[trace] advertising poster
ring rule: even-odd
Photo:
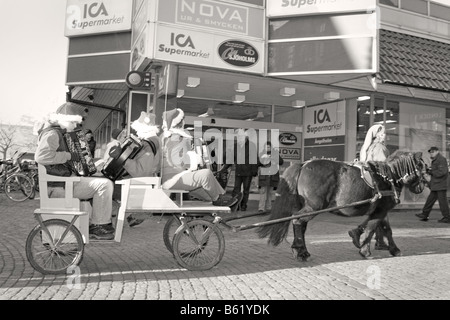
[[[304,160],[319,159],[328,159],[336,161],[345,161],[345,152],[346,114],[345,115],[346,107],[345,101],[338,102],[312,107],[305,109],[304,136]]]

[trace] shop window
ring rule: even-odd
[[[399,1],[397,0],[379,0],[379,4],[380,4],[396,7],[398,8],[399,4]]]
[[[450,7],[446,6],[445,6],[431,2],[430,3],[430,16],[433,17],[450,21]]]
[[[364,142],[365,137],[370,127],[371,98],[370,97],[362,98],[358,101],[357,110],[357,152],[358,154]]]
[[[302,109],[293,108],[291,107],[287,107],[275,106],[274,118],[274,122],[276,123],[280,123],[291,124],[301,126],[303,123],[303,113]]]
[[[428,1],[420,0],[409,0],[405,1],[401,1],[401,8],[402,9],[422,14],[427,15],[428,15]]]

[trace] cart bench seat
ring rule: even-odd
[[[231,213],[230,207],[213,206],[211,202],[182,200],[182,194],[188,192],[184,190],[162,189],[161,184],[161,179],[158,177],[140,177],[138,178],[123,179],[115,183],[121,185],[121,202],[117,218],[115,237],[115,242],[120,242],[122,234],[124,222],[127,213],[217,213]],[[173,201],[170,197],[170,193],[177,193],[177,200]]]

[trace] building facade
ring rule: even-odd
[[[185,110],[187,126],[192,127],[200,122],[204,130],[212,128],[222,131],[239,128],[252,128],[259,132],[266,130],[279,130],[278,146],[287,163],[323,157],[347,162],[355,158],[371,125],[382,122],[387,128],[387,143],[390,151],[401,150],[422,151],[425,159],[429,161],[427,150],[431,145],[437,145],[448,159],[450,155],[450,105],[450,8],[432,1],[418,0],[349,0],[322,1],[296,0],[248,0],[244,1],[222,0],[107,0],[96,2],[84,0],[67,0],[66,36],[70,39],[67,69],[68,101],[75,103],[72,112],[83,114],[88,120],[85,125],[94,131],[97,144],[96,157],[102,156],[112,130],[117,127],[129,128],[130,123],[143,111],[154,112],[159,122],[163,111],[177,107]],[[126,82],[130,71],[149,72],[152,78],[149,85],[131,89]],[[422,203],[427,195],[415,196],[407,193],[402,195],[402,203]]]

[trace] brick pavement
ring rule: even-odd
[[[298,262],[292,258],[290,248],[292,232],[286,242],[275,248],[267,245],[265,240],[258,239],[253,229],[235,233],[223,227],[226,245],[225,256],[216,267],[207,271],[190,271],[180,268],[171,254],[166,250],[162,238],[162,232],[166,218],[152,217],[137,227],[131,229],[125,225],[122,243],[90,244],[86,246],[84,258],[80,265],[80,277],[70,275],[44,276],[33,270],[26,258],[24,246],[27,235],[35,224],[32,212],[38,205],[38,200],[28,200],[22,203],[14,203],[0,194],[0,299],[5,300],[218,300],[357,300],[450,299],[450,225],[437,223],[441,214],[437,211],[433,213],[429,222],[419,222],[411,211],[392,212],[390,219],[397,244],[404,254],[400,257],[392,257],[385,251],[374,251],[371,259],[362,259],[347,234],[348,230],[361,222],[363,218],[344,218],[324,213],[311,221],[306,235],[307,245],[312,257],[308,262]],[[266,219],[258,216],[234,221],[235,225],[253,223]]]

